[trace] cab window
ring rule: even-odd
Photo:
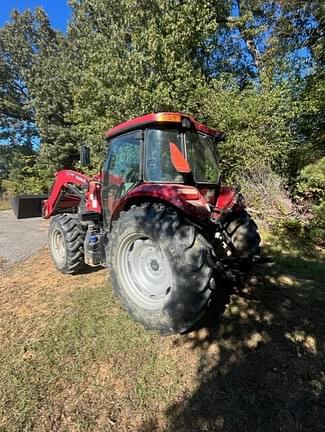
[[[141,135],[139,131],[130,133],[114,138],[110,141],[110,156],[107,162],[105,169],[109,176],[109,184],[120,188],[119,196],[124,195],[127,191],[138,183],[140,178],[140,149]]]
[[[145,158],[145,181],[182,183],[183,179],[182,175],[178,173],[172,164],[170,153],[170,143],[175,143],[182,151],[182,134],[176,129],[147,129],[146,133]]]

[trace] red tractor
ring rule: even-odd
[[[215,129],[211,129],[184,114],[167,112],[149,114],[123,123],[106,132],[108,150],[102,173],[91,178],[81,173],[69,170],[58,171],[50,194],[43,206],[43,216],[51,219],[49,230],[49,248],[54,264],[60,272],[71,274],[79,273],[86,266],[107,266],[110,272],[113,288],[123,305],[133,317],[147,328],[157,330],[164,334],[187,331],[203,315],[214,292],[221,290],[220,281],[230,280],[235,282],[242,279],[259,259],[260,238],[255,224],[246,211],[243,197],[236,189],[220,186],[217,142],[223,138],[223,134]],[[81,158],[84,163],[89,158],[89,151],[84,146]]]

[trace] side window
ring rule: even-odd
[[[172,143],[176,144],[182,150],[182,143],[181,134],[179,131],[172,129],[147,129],[146,138],[145,176],[146,181],[173,182],[183,182],[183,177],[176,170],[172,164],[170,154],[169,144]]]
[[[139,181],[140,165],[140,146],[141,136],[139,131],[129,133],[112,139],[110,143],[110,155],[107,166],[105,168],[109,177],[108,184],[119,189],[118,195],[122,196]]]

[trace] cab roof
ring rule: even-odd
[[[183,121],[190,121],[191,125],[198,131],[204,133],[213,137],[223,136],[223,133],[215,129],[209,128],[203,124],[197,121],[192,117],[188,115],[182,113],[168,112],[162,112],[158,113],[152,113],[126,121],[112,128],[105,133],[105,137],[109,139],[116,136],[126,132],[145,127],[145,126],[161,124],[170,124],[181,125]]]

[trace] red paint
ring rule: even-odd
[[[157,184],[143,183],[134,188],[125,196],[122,199],[115,202],[113,212],[112,219],[116,219],[122,210],[133,201],[135,202],[139,199],[146,201],[151,199],[170,204],[178,208],[186,214],[201,221],[208,219],[211,213],[206,201],[202,196],[197,188],[192,186],[176,184]]]
[[[122,199],[110,201],[113,219],[117,217],[120,211],[131,203],[149,199],[168,203],[178,208],[189,216],[201,221],[209,219],[212,214],[208,203],[214,205],[215,197],[215,192],[205,188],[200,189],[187,185],[159,183],[141,183],[126,194]],[[85,190],[86,211],[102,214],[101,191],[102,174],[98,174],[92,178],[78,172],[70,170],[63,170],[58,172],[49,197],[43,204],[44,217],[48,218],[55,214],[57,208],[66,209],[78,206],[80,202],[80,197],[74,195],[65,187],[69,184],[80,186]],[[188,118],[196,130],[212,136],[217,136],[221,134],[218,130],[208,128],[191,117],[181,113],[152,113],[120,124],[106,133],[106,137],[110,138],[124,132],[152,124],[169,123],[181,124],[183,118]],[[220,216],[225,210],[234,206],[236,194],[234,189],[227,187],[222,187],[218,196],[214,213]],[[191,169],[183,154],[174,143],[170,143],[170,149],[172,161],[178,172],[189,173]],[[123,182],[122,177],[110,175],[109,184],[120,186]]]
[[[124,177],[111,174],[109,176],[109,184],[119,187],[123,185],[125,183],[125,179]]]
[[[236,206],[237,194],[236,190],[230,187],[223,186],[220,189],[212,216],[213,218],[218,219],[224,215],[227,211],[234,210],[235,206]]]
[[[170,148],[171,160],[173,165],[176,170],[177,171],[181,173],[190,173],[191,171],[190,165],[189,165],[188,161],[184,158],[183,154],[179,149],[174,143],[169,143]]]
[[[101,213],[100,187],[100,183],[97,179],[97,175],[95,180],[83,174],[72,170],[63,170],[55,173],[55,180],[50,194],[48,199],[44,201],[43,208],[44,217],[48,218],[55,214],[56,207],[65,208],[70,208],[76,206],[80,201],[79,197],[73,195],[68,191],[61,197],[65,189],[65,185],[70,184],[81,186],[85,189],[87,189],[86,196],[93,197],[93,201],[89,203],[87,198],[87,210]]]
[[[102,213],[101,196],[101,185],[98,181],[94,180],[90,180],[89,183],[89,188],[87,192],[86,193],[86,210],[90,212],[93,212],[101,214]]]
[[[149,114],[133,119],[129,120],[118,125],[109,130],[105,134],[105,138],[111,138],[115,136],[135,129],[142,128],[151,124],[161,123],[161,119],[163,115],[177,116],[181,116],[181,118],[186,118],[190,120],[196,130],[206,134],[215,137],[223,135],[221,132],[215,129],[209,128],[201,123],[197,121],[192,117],[185,114],[179,113],[167,112],[165,113],[153,113]],[[167,121],[171,123],[179,124],[179,122],[173,121]]]
[[[236,195],[236,191],[233,188],[224,186],[220,188],[220,190],[216,204],[216,209],[219,210],[223,210],[228,207],[232,204]]]

